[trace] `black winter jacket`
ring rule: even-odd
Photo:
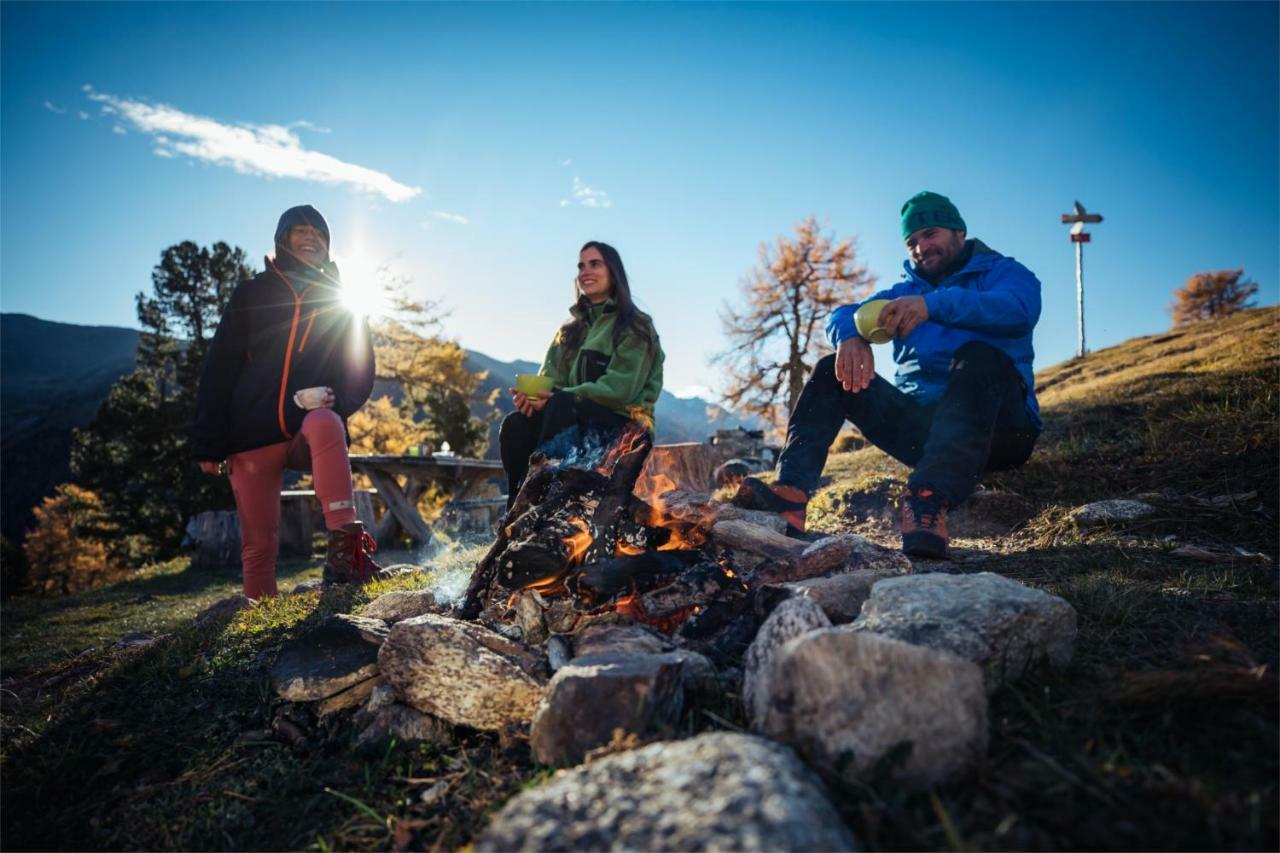
[[[375,362],[367,323],[342,306],[336,268],[330,267],[328,274],[309,269],[280,271],[268,259],[266,271],[238,285],[217,328],[203,367],[191,437],[192,453],[196,461],[221,461],[231,454],[290,440],[297,432],[306,413],[292,399],[296,390],[318,386],[333,387],[336,399],[334,409],[344,421],[364,404],[373,389]]]

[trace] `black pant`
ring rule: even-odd
[[[931,488],[955,507],[974,492],[983,473],[1017,467],[1029,458],[1039,431],[1026,407],[1026,388],[1011,359],[996,348],[973,340],[956,350],[945,392],[936,404],[920,405],[877,374],[869,387],[855,394],[845,391],[834,375],[835,355],[821,359],[805,386],[789,421],[787,443],[780,460],[778,481],[797,486],[810,493],[817,487],[829,448],[846,419],[855,424],[872,444],[914,469],[907,483],[912,488]]]
[[[509,509],[528,471],[530,455],[542,445],[573,427],[579,428],[576,433],[564,437],[576,441],[595,432],[613,437],[629,419],[595,402],[561,391],[553,394],[541,411],[527,417],[517,411],[508,415],[501,425],[499,437],[501,459],[508,478],[508,507]],[[553,455],[565,455],[557,450]]]

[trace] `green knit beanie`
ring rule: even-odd
[[[922,191],[909,199],[901,208],[903,240],[916,231],[930,227],[939,227],[967,232],[967,227],[954,204],[945,196],[929,191]]]

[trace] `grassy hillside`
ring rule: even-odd
[[[1229,553],[1231,545],[1277,557],[1277,472],[1280,465],[1280,309],[1265,309],[1166,335],[1137,339],[1043,371],[1037,379],[1047,428],[1029,465],[991,478],[986,486],[1015,494],[1017,528],[1006,538],[958,540],[960,557],[948,571],[995,571],[1064,596],[1081,620],[1074,663],[1066,675],[1033,678],[992,697],[990,759],[979,776],[914,796],[882,782],[835,797],[865,849],[1273,849],[1280,848],[1276,671],[1279,642],[1276,565]],[[454,848],[467,844],[504,799],[546,777],[522,742],[476,734],[454,749],[393,747],[368,757],[351,752],[343,726],[319,729],[324,739],[301,753],[264,735],[278,708],[264,674],[283,641],[330,612],[351,610],[388,587],[286,596],[224,623],[195,631],[189,617],[201,605],[235,589],[236,578],[196,573],[180,561],[152,568],[127,584],[64,600],[12,602],[0,613],[3,802],[0,846],[7,848]],[[886,508],[900,490],[906,470],[873,449],[833,455],[814,505],[814,527],[894,540]],[[1157,505],[1159,517],[1132,527],[1082,533],[1065,516],[1072,505],[1134,495]],[[169,635],[148,649],[120,649],[112,640],[138,630]],[[1171,549],[1190,543],[1223,554],[1221,562],[1178,558]],[[720,722],[700,714],[685,720],[688,731],[743,722],[727,707]],[[286,583],[318,575],[318,563],[285,566]],[[464,570],[474,552],[461,551],[443,560],[442,570]],[[447,795],[428,804],[419,795],[440,779],[448,782]]]

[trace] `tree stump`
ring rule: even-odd
[[[241,534],[237,513],[233,511],[209,511],[197,515],[188,521],[185,533],[184,546],[192,551],[192,566],[198,568],[230,569],[239,570],[241,566]]]

